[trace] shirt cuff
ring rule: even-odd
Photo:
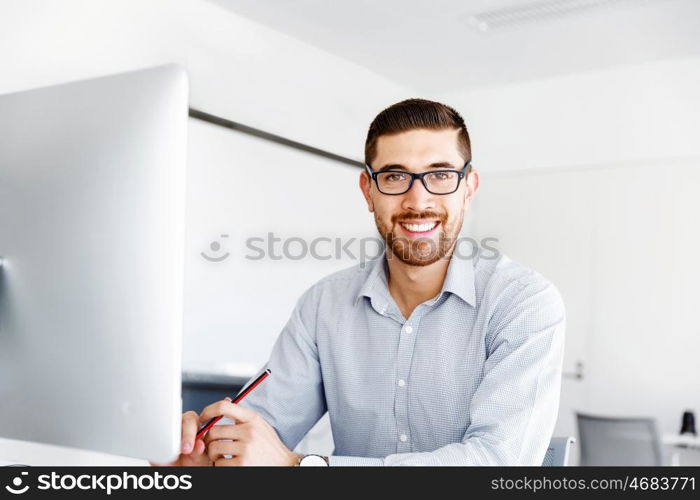
[[[347,456],[335,456],[331,455],[329,458],[329,466],[384,466],[384,459],[380,458],[357,457]]]

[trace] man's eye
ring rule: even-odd
[[[451,173],[447,172],[437,172],[433,174],[432,175],[433,179],[437,181],[443,181],[447,180],[451,178]]]
[[[405,180],[405,174],[397,173],[387,173],[385,177],[386,181],[391,182],[400,182],[404,180]]]

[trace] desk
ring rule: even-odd
[[[687,435],[671,434],[664,434],[662,437],[662,443],[665,445],[683,448],[691,448],[700,449],[700,437],[686,434]]]
[[[664,434],[661,439],[663,444],[670,456],[673,465],[692,466],[700,466],[700,438],[692,435]]]
[[[32,442],[0,438],[0,460],[5,466],[7,462],[18,463],[34,466],[150,466],[146,460],[107,454],[91,451]]]

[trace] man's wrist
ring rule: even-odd
[[[292,451],[289,466],[299,466],[299,463],[301,459],[305,456],[300,454],[294,453]]]

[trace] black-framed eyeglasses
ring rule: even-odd
[[[460,181],[469,173],[471,161],[467,161],[461,170],[449,169],[432,170],[420,173],[414,173],[403,170],[392,170],[374,171],[370,165],[366,164],[365,166],[370,176],[375,182],[379,191],[384,194],[391,195],[400,195],[408,192],[411,188],[415,179],[419,179],[427,191],[433,194],[440,195],[445,195],[453,193],[458,189]]]

